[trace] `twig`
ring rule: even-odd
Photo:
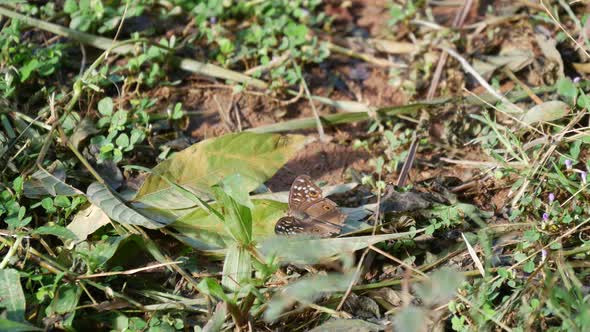
[[[543,0],[541,0],[540,3],[543,8],[546,12],[551,18],[554,22],[576,45],[584,54],[586,57],[590,59],[590,55],[582,45],[575,39],[574,39],[571,35],[562,25],[554,16],[552,12],[547,8]]]
[[[259,66],[253,67],[243,72],[247,75],[252,75],[256,73],[257,72],[264,73],[283,64],[285,61],[289,60],[291,53],[288,51],[286,52],[280,56],[272,59],[268,64]]]
[[[306,93],[312,109],[316,123],[317,130],[319,135],[320,142],[326,142],[324,131],[320,117],[318,112],[313,101],[312,96],[310,92],[306,82],[302,74],[301,69],[293,59],[290,59],[300,79],[304,89],[305,93]]]
[[[0,270],[4,269],[8,264],[10,260],[14,255],[18,249],[23,239],[23,235],[17,235],[15,240],[10,247],[9,251],[6,254],[3,259],[0,263]]]
[[[403,266],[421,276],[428,278],[426,274],[421,271],[417,269],[388,253],[372,245],[368,245],[370,249]]]
[[[505,104],[509,106],[513,109],[511,110],[522,114],[524,111],[505,97],[496,92],[493,87],[489,85],[473,67],[460,55],[455,51],[447,47],[443,46],[439,46],[439,48],[446,51],[450,55],[460,62],[465,71],[471,74],[478,82],[481,85],[491,94],[500,101]]]
[[[219,102],[217,98],[217,95],[214,95],[213,98],[217,106],[217,109],[220,116],[220,118],[225,127],[230,133],[234,131],[234,126],[232,122],[231,124],[231,120],[228,115],[228,114],[223,108]],[[229,106],[231,109],[231,107],[234,101],[230,100]],[[233,95],[231,98],[233,99]]]
[[[360,276],[360,272],[364,265],[365,259],[371,252],[368,246],[363,252],[357,266],[354,276],[340,302],[338,306],[337,305],[337,310],[341,310],[342,306],[343,306]],[[377,202],[375,214],[375,222],[372,231],[372,235],[375,235],[377,228],[379,225],[380,217],[381,189],[382,188],[378,187],[377,198]],[[381,173],[379,173],[379,182],[381,179]]]
[[[108,59],[109,53],[113,48],[119,35],[126,17],[129,5],[129,0],[127,0],[125,6],[124,11],[121,17],[121,21],[119,23],[118,28],[114,37],[112,40],[111,45],[111,47],[106,51],[105,60]]]
[[[335,53],[339,53],[350,57],[357,58],[371,64],[381,67],[394,67],[401,68],[406,67],[405,65],[397,64],[390,61],[386,59],[381,59],[369,54],[357,52],[353,50],[334,44],[330,42],[326,42],[327,46],[329,50]]]
[[[117,46],[111,49],[112,41],[111,39],[106,38],[78,31],[20,14],[2,7],[0,7],[0,14],[11,18],[20,20],[25,24],[33,26],[40,29],[45,30],[58,35],[65,36],[94,47],[105,50],[110,49],[112,53],[121,54],[133,53],[135,48],[131,45],[126,44],[135,44],[137,41],[130,40],[117,43]],[[267,82],[252,78],[246,75],[211,64],[199,62],[192,59],[173,57],[173,60],[179,61],[178,65],[182,69],[206,76],[229,80],[240,83],[263,89],[268,87]],[[146,40],[146,42],[158,47],[165,48],[157,43],[152,43]]]
[[[535,94],[534,93],[531,88],[526,85],[526,84],[516,77],[514,73],[508,67],[504,67],[503,71],[508,77],[519,85],[529,96],[538,106],[544,102]]]
[[[76,278],[77,280],[84,279],[89,279],[109,276],[122,275],[131,275],[140,272],[155,269],[160,267],[178,264],[183,263],[180,261],[172,261],[174,262],[169,262],[157,264],[140,268],[133,269],[125,271],[106,272],[102,273],[93,274],[87,275],[80,275]]]
[[[417,136],[415,131],[414,131],[411,144],[409,150],[408,155],[400,172],[397,183],[397,187],[404,187],[408,178],[410,171],[415,160],[418,145],[419,145]]]

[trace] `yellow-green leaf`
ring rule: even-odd
[[[248,132],[243,132],[206,140],[198,143],[176,154],[171,158],[161,163],[154,168],[153,173],[147,176],[135,199],[147,205],[158,208],[173,209],[189,208],[195,205],[194,201],[179,193],[177,189],[161,178],[158,174],[165,176],[175,183],[205,199],[210,198],[211,193],[210,188],[227,176],[239,173],[243,178],[243,182],[247,191],[252,191],[269,178],[291,158],[298,150],[304,146],[306,140],[304,136],[296,135],[260,134]]]

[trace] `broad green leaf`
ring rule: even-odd
[[[19,272],[13,269],[0,269],[0,307],[6,308],[6,318],[11,321],[20,322],[25,322],[24,314],[26,305],[25,301],[25,297],[21,286]]]
[[[576,98],[578,90],[577,89],[575,85],[570,78],[566,77],[565,77],[558,79],[557,86],[557,90],[558,94],[567,98],[572,101]]]
[[[49,167],[50,174],[47,170],[41,169],[32,174],[31,178],[24,183],[24,195],[29,198],[40,198],[47,195],[54,196],[61,195],[66,196],[83,195],[83,192],[65,183],[66,174],[63,165],[58,160]]]
[[[268,322],[275,321],[282,312],[296,301],[304,303],[311,303],[320,296],[327,293],[336,292],[344,292],[353,280],[355,273],[349,273],[345,274],[339,273],[334,273],[326,275],[316,275],[299,280],[285,287],[283,291],[279,292],[272,298],[264,315],[264,319]]]
[[[240,289],[243,282],[248,283],[251,275],[251,257],[248,251],[244,248],[236,244],[233,244],[228,248],[225,259],[223,269],[222,285],[228,289],[233,291],[237,291]]]
[[[44,331],[44,330],[28,324],[29,323],[23,322],[18,322],[1,318],[0,319],[0,331],[7,332],[14,332],[37,331]]]
[[[246,190],[244,177],[240,176],[242,175],[238,173],[229,176],[225,178],[219,183],[219,187],[223,190],[223,192],[229,196],[239,204],[245,206],[249,208],[254,208],[250,198],[248,189]]]
[[[180,194],[177,189],[161,178],[158,174],[166,176],[175,183],[205,199],[211,198],[211,187],[230,175],[239,173],[243,178],[244,190],[248,192],[252,191],[269,178],[292,157],[305,143],[305,137],[298,135],[257,134],[248,132],[244,132],[210,139],[200,142],[176,154],[171,158],[161,163],[154,168],[154,174],[149,174],[136,196],[136,200],[153,207],[169,209],[181,209],[195,206],[195,202]]]
[[[250,244],[252,240],[252,216],[250,208],[240,204],[231,196],[226,193],[221,187],[215,186],[214,190],[217,200],[221,205],[221,211],[223,211],[223,216],[224,220],[222,221],[226,229],[235,241],[245,246]],[[246,192],[247,203],[252,205]]]
[[[113,111],[113,102],[112,98],[108,97],[105,97],[98,102],[98,112],[104,116],[108,116],[112,115]]]
[[[195,239],[194,245],[188,244],[195,248],[201,250],[206,250],[224,248],[224,243],[228,243],[232,240],[227,233],[222,222],[215,216],[208,213],[202,209],[196,209],[190,213],[181,217],[170,225],[184,237]],[[271,200],[256,199],[251,201],[255,207],[251,210],[252,218],[252,237],[254,240],[261,239],[274,235],[274,225],[279,218],[285,214],[288,208],[287,204]],[[216,203],[210,205],[215,209],[219,209],[219,205]],[[182,241],[186,243],[191,241]]]
[[[56,294],[48,308],[52,313],[65,314],[74,312],[78,303],[80,296],[82,292],[82,288],[74,284],[62,284],[58,289]]]
[[[323,258],[332,256],[339,254],[352,253],[356,251],[379,242],[397,239],[405,239],[410,238],[423,231],[418,229],[418,231],[370,236],[351,237],[341,238],[312,238],[304,236],[299,236],[287,237],[279,236],[268,239],[261,244],[260,251],[268,257],[276,257],[280,262],[284,262],[304,264],[314,264],[320,262]]]
[[[157,220],[148,218],[125,204],[125,202],[115,194],[109,190],[106,186],[97,182],[93,182],[87,189],[87,196],[89,201],[100,208],[112,219],[120,223],[127,224],[137,225],[153,229],[164,227],[167,221],[162,219]]]
[[[527,124],[535,124],[541,122],[551,122],[562,118],[568,115],[570,110],[568,105],[561,101],[548,101],[533,107],[529,110],[522,116],[521,121]]]
[[[82,242],[75,246],[75,250],[76,252],[87,259],[89,267],[88,269],[91,273],[96,269],[104,265],[115,256],[119,249],[127,244],[135,244],[145,249],[144,242],[140,236],[136,235],[127,235],[125,236],[112,236],[102,240],[90,243],[88,242]],[[125,257],[116,257],[123,261],[128,260],[133,253],[129,253],[129,251],[120,250]]]
[[[215,279],[206,277],[197,285],[197,289],[201,292],[208,295],[229,303],[233,303],[223,290],[223,289]]]
[[[74,241],[79,239],[73,232],[66,228],[58,225],[52,225],[50,226],[42,226],[35,229],[31,234],[40,235],[52,235],[56,236],[63,241],[68,240]]]
[[[383,330],[384,326],[379,325],[358,319],[338,319],[336,320],[331,320],[309,331],[311,332],[337,331],[342,332],[375,332]]]

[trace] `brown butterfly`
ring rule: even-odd
[[[339,234],[347,215],[342,213],[334,202],[327,198],[323,197],[322,191],[318,186],[314,184],[309,176],[305,175],[300,175],[295,180],[290,188],[289,199],[289,215],[279,219],[275,226],[275,233],[283,235],[291,235],[303,233],[317,235],[323,237]]]

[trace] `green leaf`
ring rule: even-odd
[[[117,138],[115,142],[120,149],[125,149],[129,147],[130,143],[130,141],[128,135],[125,133],[121,133]]]
[[[211,198],[211,187],[229,175],[240,173],[243,178],[244,191],[250,192],[267,180],[295,154],[305,144],[305,137],[298,135],[257,134],[245,132],[206,140],[198,143],[176,154],[171,158],[161,163],[153,169],[155,174],[149,174],[136,196],[136,200],[153,207],[168,209],[182,209],[195,206],[194,200],[189,199],[180,194],[175,188],[156,174],[168,175],[171,180],[204,199]]]
[[[19,69],[21,80],[19,81],[24,82],[29,78],[31,74],[41,66],[41,63],[36,59],[32,59]]]
[[[139,237],[135,235],[129,235],[125,236],[112,236],[100,241],[91,244],[87,242],[82,242],[75,247],[75,251],[88,259],[89,266],[89,270],[93,272],[96,268],[101,267],[114,256],[118,249],[130,241],[136,240]]]
[[[31,234],[38,235],[52,235],[56,236],[62,240],[78,240],[78,238],[73,232],[66,228],[58,225],[53,225],[51,226],[42,226],[35,229]]]
[[[196,249],[203,250],[217,249],[225,247],[225,243],[229,243],[232,239],[228,237],[223,223],[215,216],[210,214],[203,209],[197,208],[191,212],[178,218],[175,222],[170,225],[184,237],[184,242]],[[255,208],[251,209],[252,218],[252,238],[256,240],[274,236],[274,225],[278,219],[284,215],[288,208],[287,204],[271,200],[256,199],[252,201]],[[221,207],[215,202],[211,207],[218,210]],[[192,243],[190,239],[197,241]]]
[[[54,200],[54,202],[55,206],[63,208],[67,208],[71,206],[72,203],[71,202],[68,197],[61,195],[57,195]]]
[[[217,200],[221,205],[224,217],[223,223],[228,231],[236,241],[245,246],[249,245],[252,240],[252,217],[250,208],[247,206],[254,207],[249,198],[248,193],[243,190],[241,177],[238,173],[223,180],[220,185],[213,188]]]
[[[222,285],[228,289],[234,291],[239,291],[243,284],[244,283],[249,283],[252,271],[251,256],[247,250],[236,243],[228,248],[225,259],[223,269]]]
[[[572,101],[576,98],[577,94],[577,89],[575,85],[572,81],[572,80],[566,77],[559,79],[557,83],[557,93],[567,98],[571,101]]]
[[[46,197],[41,201],[41,205],[45,210],[48,213],[53,213],[57,210],[56,209],[54,205],[53,199]]]
[[[19,176],[15,178],[13,182],[13,188],[15,192],[19,195],[22,193],[23,189],[23,184],[24,182],[22,177],[20,176]]]
[[[231,40],[227,38],[220,38],[217,40],[218,46],[219,44],[219,49],[221,53],[226,55],[234,51],[235,48]]]
[[[293,22],[289,22],[289,23],[284,30],[285,35],[289,36],[289,39],[292,44],[291,46],[296,46],[305,43],[307,34],[308,34],[308,27],[302,24],[297,24]]]
[[[230,299],[225,293],[222,288],[216,280],[212,278],[205,278],[197,285],[197,289],[201,292],[208,295],[229,303],[234,303]]]
[[[561,101],[550,101],[537,105],[536,105],[529,110],[522,116],[521,121],[527,124],[535,124],[541,122],[551,122],[562,118],[568,115],[570,110],[568,105]]]
[[[14,332],[37,331],[44,331],[43,329],[33,326],[26,322],[18,322],[1,318],[0,319],[0,331],[9,332]]]
[[[584,91],[580,89],[579,91],[579,95],[577,101],[577,105],[581,108],[586,108],[586,109],[590,108],[590,97],[584,93]]]
[[[0,307],[6,308],[6,318],[11,321],[20,322],[25,322],[24,314],[26,305],[25,301],[25,297],[21,286],[19,272],[13,269],[0,269]]]
[[[71,14],[75,13],[78,9],[78,6],[76,1],[74,0],[67,0],[64,2],[64,6],[63,9],[65,13]]]
[[[140,143],[145,139],[145,135],[143,131],[136,129],[132,129],[131,134],[130,140],[130,144],[133,145]]]
[[[113,112],[113,102],[112,98],[108,97],[105,97],[98,102],[98,109],[99,113],[105,116],[111,116]]]
[[[82,288],[74,284],[62,284],[58,289],[56,294],[49,306],[48,310],[53,313],[64,314],[69,314],[75,311],[77,305],[82,292]]]
[[[528,260],[523,266],[523,271],[527,273],[532,273],[535,269],[535,264],[533,260]]]
[[[104,185],[94,181],[87,189],[87,196],[89,201],[99,207],[112,219],[120,223],[127,224],[137,225],[153,229],[164,227],[168,221],[161,219],[158,220],[150,219],[133,209],[127,206],[124,201],[111,191]]]
[[[128,112],[124,110],[119,110],[111,117],[110,130],[110,131],[121,130],[123,130],[128,118]]]

